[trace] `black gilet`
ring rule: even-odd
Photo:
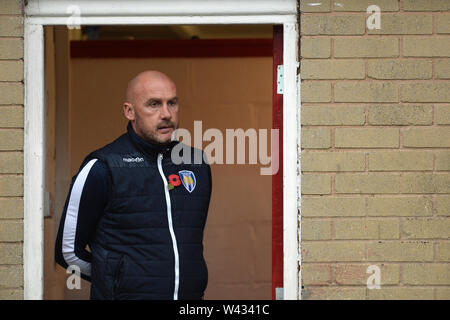
[[[212,188],[210,165],[202,160],[199,164],[194,163],[194,153],[197,149],[185,146],[184,151],[189,150],[192,154],[191,160],[180,164],[175,164],[171,157],[172,149],[181,142],[174,141],[164,146],[149,143],[136,134],[129,123],[127,132],[111,143],[89,154],[83,162],[82,166],[94,158],[104,162],[110,174],[111,184],[107,205],[99,222],[95,236],[89,245],[92,253],[91,274],[91,299],[202,299],[208,280],[208,272],[203,253],[203,236]]]

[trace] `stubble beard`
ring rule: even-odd
[[[136,129],[136,133],[140,136],[145,140],[152,143],[162,145],[168,144],[171,140],[171,137],[164,139],[160,138],[157,131],[158,127],[157,126],[154,130],[150,130],[146,128],[142,124],[141,119],[136,113],[135,123]],[[169,122],[164,124],[171,126],[172,126],[173,130],[177,129],[178,126],[173,123],[173,122]]]

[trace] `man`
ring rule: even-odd
[[[171,140],[172,134],[178,126],[178,99],[174,82],[166,75],[157,71],[144,71],[129,82],[123,107],[125,117],[129,120],[127,132],[111,143],[89,154],[83,162],[78,173],[72,180],[56,240],[55,254],[56,262],[66,268],[71,265],[79,266],[83,279],[91,281],[91,299],[202,299],[207,283],[207,268],[203,255],[203,235],[211,193],[211,172],[208,163],[195,164],[193,160],[188,163],[174,164],[171,158],[172,150],[180,142]],[[183,146],[181,150],[195,152],[189,147]],[[85,248],[88,244],[90,252]]]

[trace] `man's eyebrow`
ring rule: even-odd
[[[159,102],[159,104],[162,100],[158,98],[149,98],[145,103],[145,104],[149,104],[153,102]]]
[[[147,104],[148,104],[152,102],[157,102],[161,103],[162,101],[162,99],[158,98],[150,98],[144,103]],[[173,97],[167,100],[169,101],[173,101],[173,100],[177,101],[180,99],[177,96]]]

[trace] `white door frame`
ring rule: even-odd
[[[43,25],[151,25],[226,24],[282,24],[284,39],[283,49],[284,73],[283,128],[283,193],[284,299],[301,299],[300,246],[300,149],[300,80],[298,74],[298,42],[299,36],[297,16],[298,5],[296,0],[145,0],[29,0],[25,10],[24,59],[25,110],[24,143],[24,299],[43,299],[43,232],[45,171],[45,118],[44,95],[44,46]]]

